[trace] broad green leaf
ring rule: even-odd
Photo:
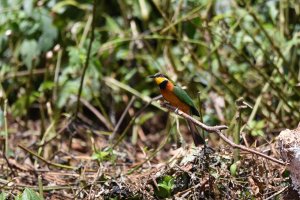
[[[40,29],[42,30],[42,35],[40,36],[38,41],[41,51],[46,51],[50,49],[53,45],[54,41],[57,37],[58,34],[57,31],[56,27],[54,26],[52,22],[52,18],[48,15],[48,13],[43,12],[43,13],[40,20],[41,25]]]
[[[167,175],[163,177],[162,182],[161,180],[158,184],[158,190],[156,189],[155,191],[156,195],[162,198],[167,198],[171,196],[172,190],[174,187],[174,178],[171,176]]]
[[[42,200],[42,198],[38,196],[36,192],[31,189],[27,188],[26,187],[22,194],[21,200]]]
[[[116,20],[108,15],[105,15],[106,23],[107,29],[110,30],[108,31],[112,33],[116,33],[118,34],[123,32],[123,31],[119,25]]]
[[[39,23],[35,21],[29,20],[24,20],[19,23],[19,28],[22,33],[27,36],[31,36],[38,32],[40,27]]]
[[[1,192],[0,195],[0,200],[6,200],[7,195],[5,194],[7,193]]]
[[[32,14],[33,6],[33,0],[24,0],[23,2],[23,6],[24,10],[27,15],[31,15]]]
[[[70,80],[65,82],[60,88],[58,99],[58,101],[56,103],[59,108],[63,108],[61,107],[66,106],[66,104],[71,95],[76,95],[78,91],[79,85],[80,84],[79,79],[77,80]],[[86,90],[82,91],[85,92],[85,91]]]
[[[26,65],[28,69],[32,68],[33,64],[33,60],[34,61],[36,65],[38,62],[38,57],[40,53],[40,49],[37,42],[34,40],[24,40],[20,48],[20,53],[22,57],[22,59]]]

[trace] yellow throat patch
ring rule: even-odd
[[[154,78],[157,85],[161,84],[163,81],[168,80],[167,78],[163,77],[156,77]]]

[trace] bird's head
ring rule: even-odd
[[[159,85],[165,81],[169,81],[167,77],[167,76],[164,75],[160,73],[157,73],[154,75],[149,76],[149,78],[153,78],[155,81],[157,85]]]

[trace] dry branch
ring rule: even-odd
[[[274,162],[278,164],[284,165],[288,164],[284,162],[257,151],[249,148],[245,146],[236,144],[226,137],[221,131],[227,129],[228,127],[224,125],[213,126],[209,126],[197,120],[191,116],[174,107],[167,103],[161,103],[161,106],[166,108],[169,110],[174,112],[185,119],[190,121],[201,128],[208,132],[213,133],[211,132],[218,134],[220,138],[224,140],[227,143],[234,148],[240,149],[265,158]]]

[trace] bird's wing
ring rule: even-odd
[[[175,85],[173,89],[174,94],[183,102],[190,106],[191,107],[191,111],[193,115],[199,116],[199,113],[195,107],[195,106],[192,100],[188,94],[181,88],[180,87]]]

